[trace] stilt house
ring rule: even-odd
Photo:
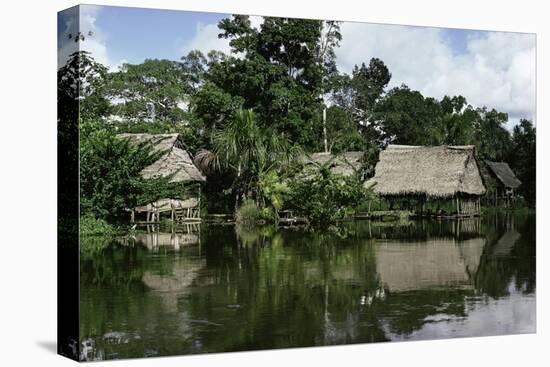
[[[452,216],[472,216],[480,213],[480,198],[486,191],[474,153],[474,146],[436,146],[432,147],[416,146],[390,145],[380,153],[379,160],[376,166],[374,177],[364,184],[368,187],[372,187],[374,192],[387,199],[392,207],[400,198],[415,202],[417,212],[423,212],[424,204],[429,201],[445,202],[452,205]]]
[[[159,222],[161,213],[169,213],[172,220],[179,221],[200,220],[200,198],[201,186],[205,181],[205,177],[195,165],[183,142],[182,137],[178,134],[120,134],[119,137],[127,139],[133,144],[151,143],[155,152],[165,152],[158,160],[142,170],[141,174],[144,179],[152,179],[171,176],[170,183],[180,185],[183,194],[178,198],[163,198],[151,203],[144,203],[140,206],[130,209],[132,223],[136,218],[136,214],[145,213],[145,222]]]
[[[521,185],[521,181],[517,178],[512,170],[507,163],[499,162],[485,161],[485,165],[482,170],[483,175],[487,188],[487,198],[488,204],[496,207],[498,206],[509,207],[515,199],[516,192],[515,190]]]

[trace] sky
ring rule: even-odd
[[[535,121],[536,59],[536,39],[534,34],[486,31],[349,22],[344,22],[340,25],[343,39],[336,53],[339,70],[349,74],[355,64],[368,63],[373,56],[382,59],[392,74],[389,88],[405,84],[427,96],[441,98],[446,95],[463,95],[469,103],[476,107],[494,108],[509,115],[508,129],[518,123],[522,117]],[[231,15],[211,13],[86,5],[58,13],[58,65],[62,66],[70,53],[74,51],[74,41],[69,40],[68,34],[77,34],[79,22],[81,31],[86,35],[92,32],[79,47],[92,53],[92,57],[115,71],[123,63],[141,63],[147,58],[178,60],[192,50],[197,49],[206,53],[213,49],[230,53],[228,40],[218,38],[217,22]],[[262,17],[251,17],[252,24],[258,28],[262,22]]]

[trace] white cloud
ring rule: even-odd
[[[380,58],[385,62],[392,74],[391,87],[404,83],[428,96],[440,98],[446,95],[462,94],[472,104],[477,107],[485,106],[509,113],[511,123],[523,118],[535,119],[535,35],[499,32],[476,32],[466,40],[466,52],[457,54],[452,48],[442,29],[435,28],[356,23],[342,23],[341,28],[343,38],[340,48],[336,51],[340,69],[349,73],[353,66],[362,62],[368,63],[371,57]]]
[[[197,25],[195,35],[186,43],[182,49],[183,55],[187,55],[191,50],[199,50],[205,55],[212,50],[217,50],[229,54],[230,52],[229,40],[222,38],[218,38],[219,30],[216,23],[209,24],[199,23]]]
[[[212,50],[217,50],[229,54],[231,50],[228,39],[218,38],[218,34],[221,32],[216,23],[206,24],[199,22],[196,27],[196,32],[190,40],[186,41],[182,49],[182,54],[186,55],[193,50],[200,50],[205,56]],[[259,29],[263,21],[263,17],[259,16],[250,16],[250,21],[253,28]]]
[[[98,14],[101,10],[101,6],[89,5],[82,5],[77,8],[73,8],[65,14],[65,24],[66,28],[60,37],[58,53],[58,67],[63,66],[66,62],[69,55],[79,49],[90,52],[92,57],[98,62],[106,66],[111,70],[116,70],[122,61],[113,62],[108,55],[107,42],[107,35],[97,26],[96,22]],[[80,31],[85,37],[84,41],[80,41],[75,44],[74,38]],[[73,38],[68,38],[70,34]]]

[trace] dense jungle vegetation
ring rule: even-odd
[[[506,129],[507,114],[485,106],[472,107],[462,95],[446,96],[439,100],[402,85],[390,89],[391,72],[381,59],[373,58],[356,65],[350,75],[337,69],[335,51],[342,39],[338,22],[267,17],[259,29],[253,28],[248,17],[237,15],[219,22],[219,37],[230,40],[231,53],[193,51],[177,60],[146,59],[142,64],[124,64],[119,70],[111,71],[83,51],[72,54],[66,65],[58,71],[58,92],[60,137],[70,133],[70,122],[78,103],[80,124],[81,216],[115,223],[129,216],[123,209],[163,197],[177,190],[166,181],[146,182],[139,177],[139,171],[155,158],[150,146],[132,147],[115,135],[124,132],[179,133],[200,167],[208,176],[204,192],[205,213],[232,213],[240,207],[252,205],[260,218],[273,219],[282,208],[290,208],[322,223],[332,220],[371,194],[364,189],[359,178],[337,178],[322,166],[309,175],[300,175],[300,157],[305,152],[329,151],[336,153],[355,150],[365,152],[360,178],[372,176],[379,151],[389,143],[417,145],[475,145],[479,159],[508,162],[522,182],[520,193],[531,207],[535,205],[535,127],[531,121],[523,119],[511,132]]]

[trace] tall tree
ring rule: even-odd
[[[385,64],[380,59],[372,58],[367,66],[364,62],[359,66],[355,65],[351,76],[342,73],[338,78],[334,78],[334,83],[338,86],[332,94],[332,98],[335,103],[346,110],[352,117],[356,124],[356,130],[360,131],[367,142],[380,144],[382,139],[380,122],[375,116],[375,110],[376,106],[383,94],[386,87],[391,79],[391,74]]]
[[[228,116],[227,108],[234,108],[234,102],[240,101],[245,109],[254,108],[260,125],[264,127],[268,126],[287,137],[293,142],[301,144],[313,150],[320,148],[321,129],[320,122],[321,101],[319,96],[323,74],[316,57],[321,38],[321,21],[280,18],[266,18],[259,29],[253,28],[248,17],[239,15],[219,21],[220,37],[230,39],[232,54],[211,64],[205,77],[204,90],[198,91],[196,101],[198,110],[206,110],[206,117],[211,123],[222,124],[224,119],[215,116]],[[199,99],[203,98],[212,100],[213,95],[228,103],[220,103],[209,106]]]
[[[454,145],[466,145],[475,143],[475,126],[478,115],[474,108],[468,104],[466,100],[462,95],[452,97],[446,96],[440,101],[442,116],[441,125],[438,134],[438,138],[441,144]]]
[[[515,172],[522,183],[519,189],[529,204],[534,206],[536,201],[536,129],[530,120],[521,119],[519,125],[514,126],[512,138],[512,146],[508,154],[510,163],[512,168]]]
[[[95,61],[88,51],[79,51],[70,55],[65,65],[58,70],[58,106],[61,108],[73,105],[68,101],[78,101],[80,118],[99,118],[108,115],[110,108],[110,103],[106,96],[106,88],[107,68],[103,65]],[[60,111],[60,117],[66,115],[65,111]],[[69,111],[66,113],[75,113]]]
[[[109,92],[112,98],[119,101],[115,106],[115,113],[131,121],[150,120],[155,121],[180,122],[185,119],[184,111],[179,105],[186,102],[191,91],[191,84],[195,80],[189,81],[188,76],[180,63],[168,60],[147,59],[142,64],[123,64],[120,71],[110,74]]]
[[[376,106],[375,114],[376,124],[376,131],[383,143],[390,143],[409,145],[439,145],[438,130],[441,123],[441,108],[437,100],[430,98],[425,98],[420,92],[409,89],[405,84],[389,91]]]
[[[323,145],[325,153],[329,151],[327,132],[327,104],[328,94],[336,85],[336,79],[338,75],[336,60],[335,48],[339,47],[339,43],[342,38],[339,23],[334,21],[325,21],[320,23],[321,29],[321,38],[316,48],[315,55],[317,62],[322,74],[319,94],[323,102],[322,118],[323,128]]]
[[[237,203],[245,196],[258,199],[260,192],[259,181],[260,177],[270,171],[278,169],[288,164],[298,152],[285,137],[275,133],[273,129],[260,127],[253,111],[240,109],[231,120],[226,123],[224,128],[215,132],[213,138],[213,151],[201,150],[196,157],[196,161],[203,170],[209,172],[222,168],[231,170],[235,178],[232,187],[237,199]]]
[[[501,161],[505,160],[511,141],[510,133],[506,130],[505,125],[508,120],[508,114],[499,112],[494,109],[489,110],[485,107],[477,109],[477,120],[475,123],[475,143],[477,147],[479,156],[483,159],[497,161]]]

